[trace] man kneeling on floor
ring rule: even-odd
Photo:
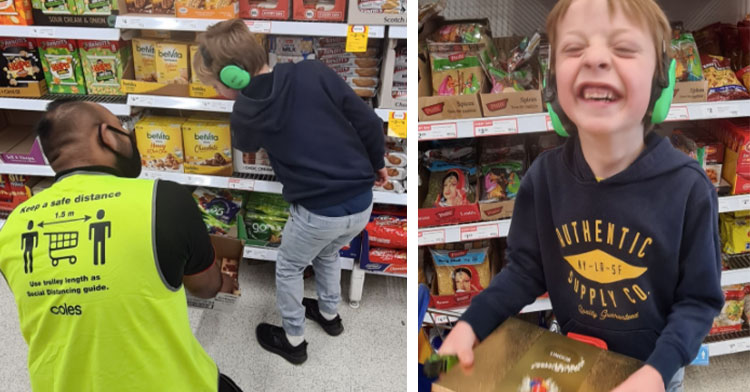
[[[214,260],[214,251],[199,212],[191,196],[181,185],[170,182],[138,179],[141,163],[133,132],[124,129],[117,117],[98,104],[77,101],[56,101],[51,103],[36,128],[44,151],[56,176],[54,185],[17,207],[0,232],[0,269],[15,296],[22,333],[29,347],[28,364],[32,389],[36,391],[69,392],[164,391],[241,391],[231,379],[219,373],[216,365],[193,335],[189,324],[184,287],[197,297],[212,298],[217,292],[233,290],[234,282],[223,275]],[[85,197],[93,194],[107,197]]]

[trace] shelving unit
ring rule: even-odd
[[[117,28],[71,27],[51,26],[28,26],[0,25],[0,36],[7,37],[51,38],[64,39],[83,39],[88,40],[94,38],[102,40],[119,40],[121,37],[121,30]]]
[[[418,140],[422,141],[479,137],[542,132],[553,131],[552,125],[548,113],[529,114],[509,116],[420,122],[418,128]],[[716,119],[750,116],[750,100],[736,101],[693,103],[673,104],[668,115],[667,121],[678,121]]]
[[[22,98],[0,97],[0,108],[8,110],[18,110],[45,111],[48,104],[54,100],[64,97],[99,103],[117,116],[127,116],[131,115],[131,108],[126,102],[126,98],[122,96],[68,95],[47,95],[40,98]]]
[[[323,36],[346,37],[348,25],[343,23],[306,22],[284,21],[256,21],[246,20],[245,22],[251,32],[257,33],[283,35]],[[115,27],[119,29],[138,29],[184,31],[205,31],[208,27],[221,21],[217,19],[176,18],[171,16],[139,15],[134,14],[117,16]],[[368,32],[369,38],[385,38],[385,26],[369,26]]]

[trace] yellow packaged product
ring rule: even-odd
[[[132,49],[135,72],[135,79],[140,81],[157,82],[155,54],[157,41],[150,39],[134,38],[132,39],[133,51]]]
[[[720,214],[720,232],[723,251],[728,254],[736,254],[750,252],[750,217],[738,217],[728,213]]]
[[[182,125],[185,153],[185,173],[228,176],[232,176],[232,153],[230,127],[228,122],[208,121],[189,121]]]
[[[136,124],[135,129],[136,140],[139,151],[141,155],[142,167],[146,170],[154,170],[176,172],[183,172],[184,154],[183,155],[182,124],[185,119],[173,117],[163,117],[149,116],[142,119]]]
[[[203,84],[200,80],[196,72],[195,72],[193,60],[197,51],[198,51],[199,45],[190,45],[189,49],[190,55],[189,62],[190,60],[190,75],[191,73],[190,81],[191,85],[190,92],[190,96],[201,98],[212,98],[217,97],[220,95],[213,87]]]
[[[188,44],[184,43],[170,42],[158,42],[156,45],[156,64],[157,80],[159,83],[174,84],[188,84],[189,80],[188,59]]]

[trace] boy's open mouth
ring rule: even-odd
[[[584,100],[584,101],[608,103],[620,100],[622,96],[617,90],[609,86],[601,84],[584,83],[578,89],[578,98]]]

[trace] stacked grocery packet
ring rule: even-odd
[[[256,192],[252,192],[247,195],[245,207],[245,212],[243,216],[244,222],[241,228],[246,229],[246,233],[240,233],[240,239],[243,239],[247,245],[253,246],[270,247],[278,247],[281,243],[283,229],[289,216],[289,205],[280,194],[275,194]]]
[[[407,222],[404,208],[399,210],[383,211],[375,210],[370,221],[365,228],[369,238],[369,251],[366,258],[362,256],[361,261],[368,260],[368,262],[361,263],[364,269],[405,275],[407,270]]]

